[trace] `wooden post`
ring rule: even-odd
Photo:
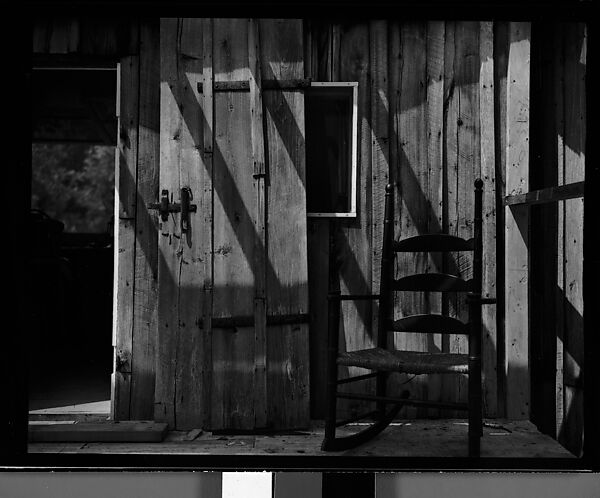
[[[482,434],[482,402],[481,379],[482,319],[481,299],[482,281],[482,254],[483,250],[482,229],[482,210],[483,182],[480,178],[475,181],[474,232],[475,246],[473,256],[473,287],[469,302],[469,322],[471,326],[469,337],[469,391],[468,395],[469,413],[469,457],[480,457],[480,438]]]
[[[116,157],[115,192],[115,248],[113,334],[114,358],[111,397],[111,412],[113,420],[127,420],[130,414],[131,374],[131,362],[133,331],[134,289],[136,192],[136,184],[138,149],[139,56],[131,56],[122,59],[118,69],[117,87],[118,121],[119,138]]]
[[[527,419],[529,414],[530,389],[529,358],[528,247],[529,215],[528,206],[506,206],[505,211],[505,322],[506,356],[506,397],[507,417],[511,419]],[[506,195],[512,195],[528,192],[529,174],[529,91],[530,69],[530,22],[511,22],[509,26],[509,46],[507,88],[507,114],[506,119],[507,137],[506,160]]]

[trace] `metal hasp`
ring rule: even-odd
[[[174,213],[181,212],[180,222],[181,230],[184,233],[188,231],[189,227],[189,213],[191,212],[195,213],[198,207],[194,204],[189,204],[193,197],[192,196],[191,188],[185,187],[180,190],[180,203],[173,203],[169,202],[169,191],[165,189],[161,192],[160,203],[152,203],[148,204],[148,209],[154,209],[158,210],[162,221],[167,221],[169,213]]]

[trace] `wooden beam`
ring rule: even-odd
[[[506,352],[506,405],[508,419],[527,419],[529,415],[530,389],[529,356],[529,319],[528,278],[529,274],[528,251],[529,210],[523,206],[505,206],[505,328]],[[518,195],[528,191],[529,173],[529,96],[530,74],[530,39],[531,25],[527,22],[511,22],[509,26],[509,46],[507,88],[507,114],[506,119],[507,137],[506,160],[506,192],[512,195]]]
[[[585,181],[583,181],[531,191],[523,194],[511,195],[505,197],[505,206],[511,206],[524,204],[529,205],[556,202],[581,197],[583,197]]]
[[[267,79],[261,82],[261,90],[300,90],[305,89],[311,86],[311,79],[293,79],[285,80]],[[250,91],[253,84],[251,80],[237,80],[235,81],[217,81],[213,83],[212,90],[216,92],[247,91]],[[203,82],[199,82],[198,87],[199,92],[204,92],[204,86]]]
[[[122,422],[70,423],[33,425],[29,425],[29,442],[35,442],[159,442],[163,440],[167,431],[167,424],[150,421],[124,421]]]
[[[211,318],[212,327],[217,328],[255,327],[256,322],[256,318],[254,315],[250,316],[227,317]],[[289,325],[294,324],[309,323],[310,319],[310,314],[290,314],[288,315],[265,315],[266,325]],[[198,323],[200,327],[204,327],[204,319]]]

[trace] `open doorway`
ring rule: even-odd
[[[29,400],[30,420],[86,420],[109,417],[110,412],[110,377],[112,369],[112,320],[115,144],[117,135],[116,106],[116,70],[81,68],[40,68],[32,70],[32,166],[30,230],[32,235],[31,284],[29,379]]]

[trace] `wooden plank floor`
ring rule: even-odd
[[[310,430],[275,436],[253,435],[236,436],[207,433],[198,434],[198,430],[169,432],[162,443],[29,443],[29,453],[92,453],[165,454],[175,453],[201,455],[233,455],[330,456],[334,455],[357,456],[434,457],[464,457],[467,453],[467,423],[462,420],[430,420],[420,419],[392,425],[374,439],[357,448],[340,452],[324,452],[320,450],[323,434],[322,423],[316,423]],[[526,421],[509,421],[496,419],[485,424],[481,452],[482,457],[519,458],[576,458],[551,437],[539,433],[534,425]],[[348,434],[362,427],[354,426],[339,432]]]

